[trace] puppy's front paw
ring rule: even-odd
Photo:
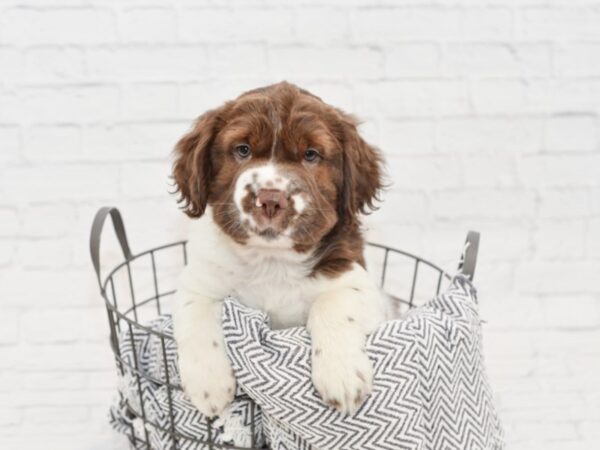
[[[321,348],[317,346],[313,348],[312,365],[312,380],[323,401],[342,412],[351,414],[361,405],[372,389],[373,368],[370,360],[365,352],[358,348],[353,351],[328,348]]]
[[[179,365],[182,383],[185,392],[190,398],[192,402],[202,414],[208,417],[214,417],[220,415],[229,404],[233,401],[236,387],[236,381],[227,356],[222,350],[214,348],[208,351],[204,350],[192,353],[180,352],[179,359]]]

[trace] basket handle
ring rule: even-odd
[[[111,217],[115,233],[117,237],[122,251],[126,261],[130,261],[132,257],[122,217],[120,211],[115,207],[102,207],[97,212],[94,219],[90,235],[90,252],[93,265],[101,291],[103,290],[100,272],[100,240],[104,224],[108,215],[112,216]]]
[[[478,250],[480,238],[480,233],[475,231],[468,231],[464,247],[458,267],[458,271],[473,281],[477,260]]]

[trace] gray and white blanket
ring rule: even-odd
[[[238,383],[238,395],[228,411],[209,428],[208,423],[193,406],[181,390],[171,390],[171,402],[175,416],[170,420],[168,387],[142,378],[139,383],[134,371],[126,370],[121,379],[119,400],[111,407],[111,422],[116,429],[126,434],[149,440],[153,449],[174,448],[171,434],[153,426],[143,428],[142,421],[131,410],[141,412],[140,392],[147,420],[167,430],[172,426],[179,437],[176,448],[203,449],[208,447],[198,441],[212,438],[217,445],[261,448],[265,445],[274,450],[346,450],[425,449],[498,450],[503,448],[502,431],[484,368],[481,344],[481,322],[478,315],[475,289],[466,277],[456,276],[447,290],[423,306],[412,310],[403,318],[384,323],[368,338],[366,350],[374,366],[374,385],[372,394],[352,416],[339,413],[322,402],[311,381],[310,336],[304,327],[270,330],[266,314],[241,305],[232,298],[224,300],[223,325],[226,346]],[[165,380],[161,339],[151,333],[127,330],[119,337],[121,357],[158,380]],[[174,343],[170,342],[164,347],[171,384],[179,383]],[[153,330],[169,333],[173,330],[170,317],[163,316],[148,325]]]

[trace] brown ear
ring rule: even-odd
[[[356,222],[358,213],[367,214],[371,211],[376,209],[374,203],[379,200],[379,191],[383,188],[382,175],[382,167],[383,159],[378,149],[366,143],[358,133],[356,120],[347,116],[343,121],[343,179],[341,196],[339,206],[339,213],[340,219],[347,223]]]
[[[174,151],[173,179],[176,185],[176,190],[179,194],[178,202],[187,215],[194,218],[201,217],[206,208],[209,194],[209,181],[212,175],[210,149],[217,131],[217,110],[211,110],[199,117],[190,132],[183,136],[177,144]]]

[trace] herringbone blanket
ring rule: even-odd
[[[475,290],[467,278],[456,276],[447,290],[424,306],[414,309],[403,318],[382,324],[368,339],[366,349],[375,369],[373,392],[354,415],[347,416],[332,409],[322,402],[311,382],[310,336],[304,327],[273,331],[269,328],[266,314],[242,306],[231,297],[224,301],[223,322],[226,345],[238,383],[238,398],[227,413],[215,425],[212,435],[216,442],[244,447],[250,445],[253,429],[256,448],[266,443],[274,450],[382,450],[386,449],[471,450],[498,450],[503,448],[502,431],[486,377],[481,348],[481,328]],[[180,391],[176,391],[172,401],[177,412],[176,430],[179,435],[197,439],[207,439],[207,424]],[[120,401],[111,409],[112,424],[124,433],[142,432],[126,414],[125,399],[130,399],[139,406],[139,393],[135,377],[125,376]],[[132,353],[126,342],[139,339],[144,350],[136,349],[138,360],[160,379],[165,370],[155,348],[160,340],[131,335],[122,337],[121,354]],[[142,381],[146,409],[157,423],[169,428],[168,404],[164,386],[151,387],[149,382]],[[169,434],[149,427],[149,439],[155,449],[172,448],[173,441]],[[180,437],[177,448],[196,449],[206,448],[201,444]],[[152,324],[154,329],[170,332],[170,318],[162,318]],[[167,348],[170,375],[176,368],[175,348]],[[250,411],[254,411],[254,428],[250,426]],[[173,372],[170,379],[179,381]]]

